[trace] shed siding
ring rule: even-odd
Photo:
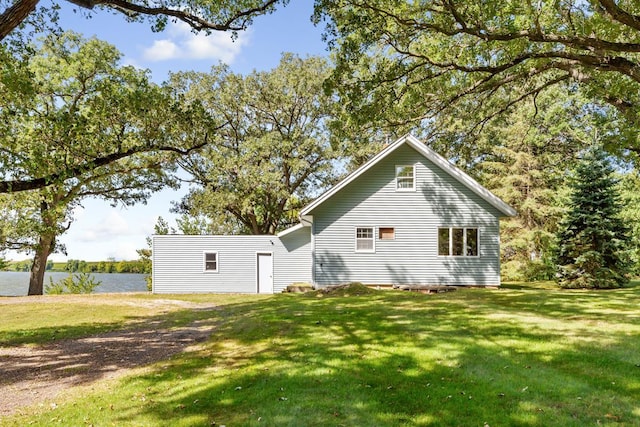
[[[310,228],[303,228],[280,238],[273,236],[210,236],[160,235],[153,237],[153,293],[257,293],[256,271],[257,252],[271,252],[273,256],[273,276],[274,292],[280,292],[293,282],[311,282],[311,257]],[[203,255],[204,251],[215,251],[218,255],[218,273],[203,272]]]
[[[314,259],[315,263],[314,279],[316,284],[325,285],[356,281],[368,284],[440,284],[463,285],[499,285],[499,211],[411,147],[403,144],[364,174],[333,195],[330,201],[319,206],[311,212],[314,218],[313,230],[315,243]],[[439,227],[478,227],[480,236],[480,256],[475,258],[467,257],[442,257],[437,255],[437,232]],[[415,165],[416,191],[396,191],[395,165]],[[355,253],[355,231],[355,227],[375,227],[375,253]],[[380,240],[378,234],[379,227],[394,227],[395,240]]]

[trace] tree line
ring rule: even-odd
[[[76,273],[76,272],[85,273],[137,273],[148,274],[151,272],[150,267],[140,260],[118,261],[88,261],[70,259],[63,263],[55,263],[51,260],[47,261],[45,271],[67,272]],[[9,271],[29,272],[33,261],[19,261],[17,262],[7,262],[2,270]]]
[[[29,294],[40,294],[49,254],[66,250],[57,240],[72,225],[74,208],[86,197],[101,197],[115,205],[141,203],[161,188],[178,185],[177,168],[188,171],[192,185],[188,195],[174,204],[180,231],[191,234],[273,234],[296,221],[298,209],[378,151],[384,142],[411,131],[518,210],[520,216],[502,222],[503,275],[515,279],[557,278],[569,271],[584,277],[598,259],[605,270],[616,264],[622,278],[638,272],[640,240],[637,161],[640,153],[640,56],[640,6],[634,3],[597,0],[592,2],[452,1],[435,0],[408,4],[383,1],[316,0],[314,22],[323,23],[332,60],[284,55],[276,68],[243,76],[220,64],[207,73],[178,72],[162,85],[153,84],[146,72],[120,64],[121,54],[112,45],[60,29],[55,14],[30,0],[21,0],[6,6],[0,17],[0,90],[0,219],[2,248],[33,253]],[[169,18],[185,21],[198,31],[244,30],[254,17],[285,7],[286,1],[225,2],[214,6],[197,1],[185,9],[178,0],[170,5],[128,2],[125,8],[137,20],[149,19],[155,29],[162,29]],[[595,152],[611,177],[598,180],[611,192],[610,228],[584,238],[605,235],[617,242],[616,261],[604,253],[609,247],[573,242],[574,251],[566,246],[572,235],[586,236],[569,220],[587,200],[576,198],[582,162]],[[140,249],[142,262],[149,264],[149,248]],[[122,5],[106,2],[102,6],[122,12]]]

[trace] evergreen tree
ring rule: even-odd
[[[613,175],[614,170],[602,148],[590,148],[577,166],[573,179],[569,183],[571,191],[569,210],[560,225],[557,260],[559,286],[567,288],[612,288],[621,287],[628,282],[628,274],[630,266],[626,252],[628,244],[628,230],[619,216],[621,209],[616,186],[617,182]]]
[[[524,101],[508,112],[487,123],[477,139],[471,136],[466,139],[466,145],[483,150],[482,154],[468,156],[482,159],[470,171],[482,184],[507,203],[516,209],[518,216],[500,219],[501,246],[501,275],[504,280],[548,280],[553,278],[555,271],[552,253],[558,224],[562,216],[562,197],[566,192],[565,172],[575,161],[586,132],[591,126],[587,117],[579,116],[585,104],[580,96],[570,91],[554,88],[547,94],[540,95],[535,101]]]
[[[630,229],[630,254],[632,265],[632,275],[640,275],[640,180],[640,171],[636,169],[630,169],[620,176],[619,188],[621,203],[623,207],[620,216]]]

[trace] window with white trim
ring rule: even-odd
[[[375,252],[374,239],[374,227],[356,227],[355,252]]]
[[[414,165],[398,165],[395,172],[396,178],[396,191],[415,191],[415,170]]]
[[[204,272],[218,272],[218,252],[204,252],[203,257],[204,264],[203,269]]]
[[[458,256],[475,257],[479,256],[479,249],[478,228],[454,227],[438,228],[438,255],[443,256]]]

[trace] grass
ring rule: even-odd
[[[321,294],[288,294],[269,296],[182,296],[197,301],[217,301],[222,309],[205,313],[218,323],[215,334],[199,350],[185,353],[124,379],[93,385],[94,391],[72,392],[56,401],[55,410],[49,405],[31,410],[29,415],[2,418],[0,425],[235,426],[375,426],[379,425],[436,426],[527,426],[640,425],[640,282],[631,287],[612,291],[562,291],[545,284],[508,284],[498,290],[472,289],[434,295],[389,291],[357,296],[336,296]],[[105,313],[102,322],[112,328],[145,317],[166,315],[138,310],[135,314],[120,312],[113,320]],[[69,313],[79,312],[67,326],[72,328],[97,322],[92,316],[82,321],[83,307],[69,304]],[[36,336],[46,336],[50,327],[44,314],[29,326]],[[186,322],[201,315],[174,310],[171,321]],[[1,329],[10,336],[12,328],[25,329],[18,324]],[[4,325],[5,312],[2,306],[0,324]],[[22,310],[31,312],[32,304],[25,304]]]

